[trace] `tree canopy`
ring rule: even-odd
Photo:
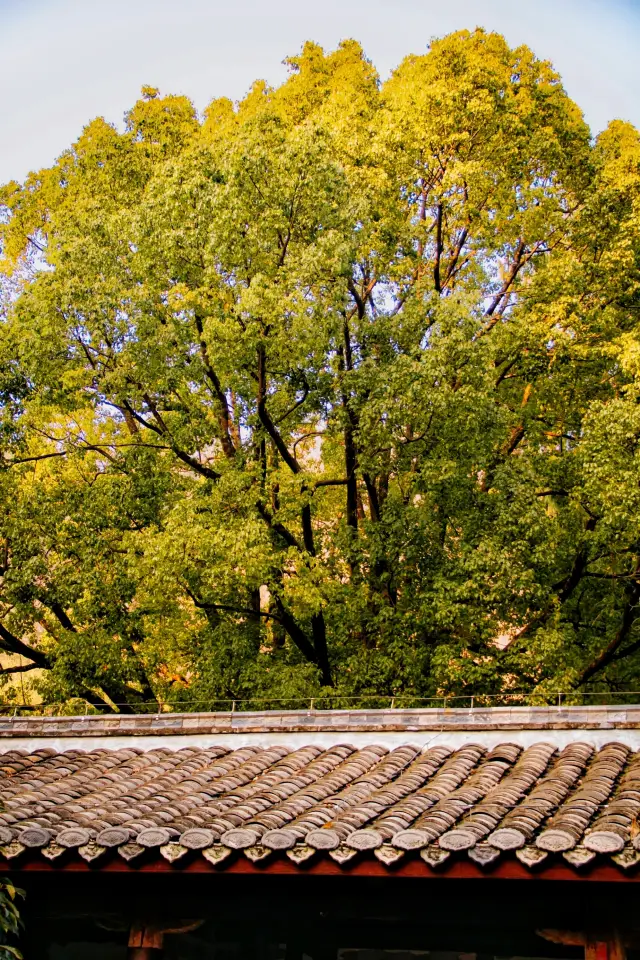
[[[1,191],[2,311],[0,317],[0,640],[7,699],[33,689],[46,702],[86,701],[98,709],[136,710],[156,700],[196,707],[218,700],[299,697],[447,696],[632,690],[640,683],[640,141],[632,125],[615,120],[595,141],[550,63],[478,29],[434,41],[424,56],[408,56],[384,83],[354,40],[328,54],[311,42],[289,61],[289,78],[275,90],[258,81],[241,103],[214,99],[201,118],[188,99],[144,88],[121,131],[97,118],[53,166]]]

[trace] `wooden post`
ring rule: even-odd
[[[163,942],[163,932],[152,925],[146,925],[140,922],[133,925],[130,932],[128,944],[128,960],[158,960],[162,956]]]
[[[585,945],[585,960],[610,960],[609,956],[608,943],[602,940],[586,939]]]

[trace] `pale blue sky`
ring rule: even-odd
[[[241,97],[257,77],[277,84],[286,74],[282,59],[297,52],[306,38],[332,48],[344,37],[358,38],[384,77],[408,52],[421,53],[431,37],[476,24],[503,32],[512,45],[527,42],[540,57],[552,60],[563,76],[567,90],[580,105],[595,133],[613,117],[622,117],[640,125],[640,0],[443,0],[225,0],[0,0],[0,183],[24,177],[29,170],[50,164],[79,134],[84,124],[99,114],[116,124],[135,100],[143,83],[160,87],[162,91],[188,94],[200,110],[215,96]]]

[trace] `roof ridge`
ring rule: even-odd
[[[407,732],[480,731],[597,730],[640,729],[640,704],[634,705],[574,706],[513,706],[461,708],[407,708],[319,710],[235,711],[208,713],[162,713],[80,716],[0,716],[0,738],[25,737],[93,737],[159,735],[258,733],[308,733]]]

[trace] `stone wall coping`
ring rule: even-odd
[[[0,716],[0,739],[27,738],[58,738],[160,737],[206,735],[286,734],[391,733],[453,732],[510,731],[595,731],[640,730],[640,705],[607,706],[502,707],[354,710],[307,710],[207,713],[167,713],[132,715],[68,716]]]

